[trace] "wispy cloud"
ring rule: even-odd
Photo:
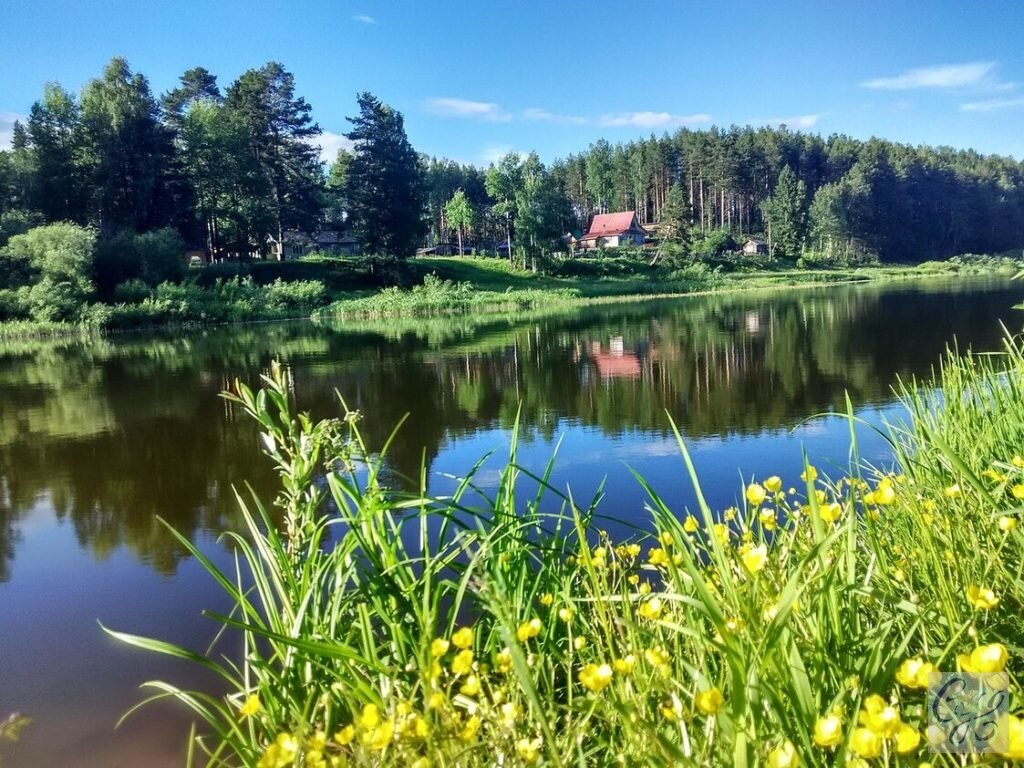
[[[500,108],[497,103],[478,101],[453,97],[439,97],[428,100],[427,105],[428,110],[437,115],[479,120],[491,122],[506,122],[511,120],[511,115]]]
[[[778,126],[785,125],[789,128],[801,130],[813,128],[821,118],[822,114],[808,114],[796,116],[768,118],[757,120],[752,120],[751,123],[757,125],[767,125]]]
[[[485,165],[496,164],[505,156],[510,153],[518,154],[521,157],[525,157],[526,153],[516,150],[513,146],[509,144],[489,143],[484,146],[480,153],[479,158]]]
[[[668,128],[690,125],[710,123],[712,119],[710,115],[703,113],[688,115],[677,115],[666,112],[644,111],[603,114],[598,120],[598,124],[607,127]]]
[[[862,82],[861,86],[866,88],[884,90],[941,89],[986,86],[1002,90],[1012,89],[1015,84],[996,82],[993,76],[996,65],[994,62],[975,62],[962,64],[934,66],[911,69],[894,76],[871,79]]]
[[[965,103],[960,105],[960,111],[965,112],[990,112],[1014,109],[1024,107],[1024,98],[1015,98],[1011,99],[994,99]]]
[[[13,137],[13,128],[15,121],[19,121],[23,122],[26,120],[25,116],[16,113],[0,110],[0,150],[9,147]]]
[[[321,160],[326,163],[333,163],[336,158],[339,149],[352,150],[354,144],[345,135],[325,130],[321,132],[320,136],[310,139],[308,143],[319,148]]]
[[[352,15],[353,20],[360,22],[364,24],[375,24],[376,22],[374,18],[368,15],[362,14]]]
[[[538,108],[528,108],[522,114],[523,119],[532,122],[544,122],[567,125],[583,125],[591,121],[585,117],[577,115],[559,114]]]

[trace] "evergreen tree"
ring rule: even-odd
[[[354,125],[346,135],[354,144],[354,154],[348,167],[346,194],[355,231],[367,252],[404,258],[412,256],[423,235],[423,182],[419,160],[406,135],[402,115],[367,92],[358,95],[359,115],[348,120]]]
[[[763,203],[762,208],[768,230],[771,257],[797,258],[800,254],[806,232],[806,189],[802,181],[798,181],[791,167],[787,164],[782,169],[773,195]]]
[[[335,160],[330,167],[326,183],[326,188],[324,216],[326,222],[334,226],[345,226],[348,216],[348,202],[346,196],[349,168],[353,157],[352,153],[343,148],[339,148]]]
[[[670,188],[661,211],[659,222],[661,226],[662,241],[685,250],[690,243],[687,221],[689,213],[682,188],[677,184],[673,184]]]
[[[73,95],[54,83],[45,85],[43,99],[32,105],[27,124],[27,130],[35,162],[35,180],[32,199],[34,209],[40,212],[47,221],[70,221],[84,223],[87,217],[81,162],[83,134],[79,107]]]

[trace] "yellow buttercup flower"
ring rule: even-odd
[[[468,673],[472,668],[474,655],[472,650],[466,649],[457,653],[453,659],[451,665],[451,671],[456,675],[463,675]]]
[[[754,574],[763,569],[767,561],[768,553],[766,545],[762,545],[752,548],[742,553],[741,558],[743,565],[750,574]]]
[[[801,480],[807,483],[814,482],[818,476],[818,472],[814,466],[807,466],[804,472],[802,472],[800,476]]]
[[[658,539],[663,546],[668,547],[672,545],[674,541],[672,534],[669,532],[665,531],[658,534]]]
[[[706,715],[712,715],[721,709],[724,703],[724,698],[722,693],[717,687],[713,687],[697,694],[694,699],[694,704],[699,711]]]
[[[768,754],[766,762],[767,768],[796,768],[801,763],[795,747],[791,742],[787,741],[776,747]]]
[[[550,593],[545,593],[540,596],[539,601],[541,605],[546,607],[550,606],[553,602],[554,596]]]
[[[766,489],[761,485],[757,483],[751,483],[746,490],[745,496],[748,503],[752,506],[759,506],[765,499],[767,495]]]
[[[906,688],[913,690],[925,689],[929,683],[929,677],[934,668],[932,664],[916,658],[911,658],[903,661],[896,671],[896,679],[899,684]]]
[[[363,737],[363,744],[372,750],[381,751],[388,747],[393,741],[395,727],[394,721],[389,719],[381,723],[366,733]]]
[[[439,691],[435,691],[427,698],[426,707],[432,710],[441,708],[445,704],[446,700],[445,694]]]
[[[506,674],[511,671],[513,664],[510,648],[505,647],[495,655],[495,666],[498,672],[501,673]]]
[[[813,739],[814,743],[819,747],[826,748],[835,746],[841,743],[843,739],[842,724],[841,718],[837,715],[833,714],[818,718],[814,726]]]
[[[614,673],[612,667],[607,664],[588,664],[579,671],[578,678],[582,685],[590,691],[595,692],[603,690],[611,681]]]
[[[728,544],[729,538],[732,532],[728,525],[721,523],[716,523],[713,527],[714,533],[719,542],[723,545]]]
[[[764,508],[759,511],[758,516],[760,524],[765,530],[770,531],[775,530],[777,526],[776,513],[774,509],[768,508]]]
[[[658,619],[661,615],[663,608],[661,600],[657,597],[654,597],[640,604],[638,611],[639,615],[645,619],[654,620]]]
[[[670,660],[670,656],[664,648],[658,647],[645,650],[644,657],[648,664],[657,669],[667,667]]]
[[[911,726],[905,723],[901,723],[895,736],[895,749],[898,754],[910,754],[917,750],[921,741],[921,737],[918,731]]]
[[[471,674],[466,677],[460,688],[460,693],[470,697],[474,697],[479,694],[481,687],[480,681],[477,675]]]
[[[1019,761],[1024,760],[1024,718],[1017,716],[1009,716],[1007,719],[1007,748],[1003,755],[1006,758]]]
[[[660,547],[655,548],[651,548],[648,553],[648,562],[654,566],[668,565],[670,561],[666,550]]]
[[[365,705],[361,713],[356,721],[357,725],[362,729],[367,730],[376,727],[380,722],[380,715],[378,707],[374,704],[370,703]]]
[[[877,733],[866,727],[858,727],[852,732],[850,743],[850,748],[853,753],[863,758],[869,759],[877,757],[881,754],[882,748],[882,739]]]
[[[991,589],[984,586],[972,585],[967,588],[966,593],[968,600],[976,610],[989,610],[995,607],[999,603],[999,599]]]
[[[1024,484],[1016,484],[1011,488],[1011,492],[1015,499],[1020,500],[1024,500]]]
[[[262,708],[262,706],[258,695],[252,693],[239,708],[239,718],[243,719],[255,716]]]
[[[355,727],[350,724],[341,728],[334,736],[334,740],[339,744],[343,746],[350,744],[355,739]]]
[[[779,476],[773,475],[764,480],[764,486],[767,491],[774,494],[779,492],[782,487],[782,481]]]
[[[1003,516],[998,519],[998,526],[1001,532],[1009,532],[1015,529],[1018,523],[1017,519],[1013,517]]]
[[[613,660],[612,666],[615,672],[621,675],[628,675],[632,673],[635,665],[635,658],[633,654],[629,654],[624,657]]]
[[[558,612],[558,616],[560,620],[566,623],[570,623],[573,619],[574,615],[574,609],[570,606],[565,606],[567,607],[560,608]]]
[[[442,638],[438,638],[432,641],[430,650],[433,657],[442,657],[448,650],[450,646],[450,642],[447,640]]]
[[[472,628],[464,627],[455,632],[452,636],[451,641],[458,649],[466,649],[473,645],[474,633]]]
[[[459,739],[465,742],[469,742],[474,739],[481,725],[481,721],[479,717],[473,714],[465,724],[459,734]]]
[[[953,484],[953,485],[946,487],[943,492],[947,498],[957,498],[962,496],[962,490],[959,484]],[[1023,490],[1024,486],[1021,486]]]
[[[685,520],[683,524],[683,528],[685,532],[689,533],[693,533],[699,530],[699,524],[696,518],[692,515],[688,515]]]
[[[1007,649],[1001,642],[976,647],[969,656],[960,654],[957,659],[964,671],[974,673],[990,673],[1001,672],[1005,667],[1008,657]]]
[[[539,618],[533,618],[520,625],[517,629],[517,637],[520,642],[525,642],[538,636],[542,628],[542,624]]]
[[[540,749],[542,745],[542,740],[538,738],[533,739],[523,738],[516,741],[516,753],[520,759],[529,765],[535,764],[538,760],[540,755]]]
[[[888,478],[884,478],[878,485],[874,491],[874,504],[882,506],[891,505],[896,498],[896,494],[891,482]]]
[[[901,723],[899,710],[885,701],[881,696],[874,694],[864,700],[858,719],[860,724],[879,736],[887,738],[895,735]],[[868,758],[870,755],[859,753]]]

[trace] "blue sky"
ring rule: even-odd
[[[419,151],[482,164],[509,150],[537,150],[546,162],[584,148],[599,136],[617,142],[677,128],[787,122],[790,128],[967,148],[1024,158],[1024,56],[1020,42],[1024,8],[1013,0],[905,2],[898,0],[732,2],[646,1],[497,2],[490,0],[295,0],[291,2],[168,0],[1,0],[0,45],[4,61],[0,87],[0,142],[6,144],[13,119],[26,114],[47,81],[56,80],[75,92],[114,55],[124,55],[158,93],[172,87],[183,70],[201,64],[216,74],[225,88],[243,70],[276,58],[295,74],[298,90],[313,106],[328,152],[339,144],[358,91],[368,90],[403,112],[411,141]]]

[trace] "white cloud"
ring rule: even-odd
[[[480,159],[484,165],[496,164],[505,156],[510,153],[514,153],[518,155],[522,158],[527,155],[523,152],[515,150],[513,146],[508,144],[502,144],[490,143],[485,145],[480,154]]]
[[[967,112],[990,112],[1024,107],[1024,98],[1017,98],[1013,99],[993,99],[975,102],[964,103],[960,105],[960,111]]]
[[[320,136],[310,139],[308,143],[314,146],[319,147],[321,159],[328,164],[334,163],[339,149],[344,149],[352,151],[354,144],[344,135],[325,130],[321,132]]]
[[[13,137],[13,128],[15,121],[20,121],[24,123],[26,119],[25,116],[16,113],[0,110],[0,149],[5,149],[9,147]]]
[[[582,116],[574,115],[556,114],[540,108],[527,108],[522,114],[523,120],[534,122],[545,122],[568,125],[584,125],[591,121],[587,118]]]
[[[428,100],[427,105],[428,110],[436,115],[480,120],[491,122],[506,122],[511,119],[511,115],[501,109],[496,103],[479,101],[452,97],[439,97]]]
[[[616,127],[625,126],[643,128],[666,128],[711,122],[711,116],[703,113],[691,115],[677,115],[666,112],[638,111],[607,114],[601,116],[598,121],[601,126]]]
[[[895,76],[871,79],[861,83],[861,87],[884,90],[907,90],[925,88],[959,88],[975,86],[987,86],[1002,90],[1014,87],[1013,83],[1002,83],[992,82],[991,76],[996,66],[994,62],[975,62],[965,64],[934,66],[912,69]]]
[[[353,20],[360,22],[364,24],[375,24],[376,22],[374,18],[368,15],[362,14],[359,14],[352,16]]]
[[[822,116],[819,114],[808,114],[798,116],[769,118],[761,120],[750,121],[753,123],[778,126],[785,125],[790,129],[804,130],[812,128],[815,126]]]

